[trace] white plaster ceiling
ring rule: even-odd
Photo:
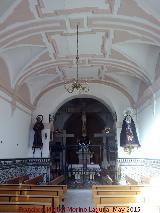
[[[87,79],[91,83],[104,84],[111,87],[116,85],[118,91],[123,93],[129,100],[132,96],[132,102],[136,105],[140,93],[141,85],[151,86],[154,82],[157,75],[158,64],[160,49],[160,24],[159,20],[160,8],[160,0],[67,0],[0,0],[0,55],[5,61],[9,70],[12,88],[19,87],[25,83],[28,85],[31,95],[31,99],[33,103],[39,96],[46,94],[43,92],[57,87],[63,85],[65,80],[74,78],[76,75],[75,57],[76,53],[76,25],[79,24],[79,79]]]

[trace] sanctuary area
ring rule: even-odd
[[[160,213],[159,191],[160,187],[160,66],[160,0],[154,0],[0,0],[0,212],[112,212],[116,213],[121,212]]]

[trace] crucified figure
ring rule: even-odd
[[[82,112],[82,136],[86,137],[84,136],[86,136],[86,113],[84,112]]]

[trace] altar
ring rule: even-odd
[[[101,169],[99,164],[87,164],[87,165],[85,168],[83,164],[70,164],[68,168],[69,173],[69,177],[73,177],[74,175],[75,180],[80,180],[85,177],[85,179],[89,181],[92,180],[92,182],[95,178],[95,176],[100,176]]]

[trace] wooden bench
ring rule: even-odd
[[[93,185],[92,188],[92,190],[130,190],[131,186],[129,185]]]
[[[141,190],[94,190],[92,191],[93,195],[93,196],[100,195],[117,195],[115,194],[124,195],[137,195],[142,193]]]
[[[32,189],[41,188],[47,189],[52,188],[52,189],[63,190],[64,192],[64,194],[67,190],[67,185],[30,185],[31,190]]]
[[[56,185],[64,182],[65,178],[64,180],[64,175],[62,175],[57,177],[48,183],[50,184],[48,185]]]
[[[64,195],[63,191],[61,190],[43,189],[15,189],[4,188],[0,189],[0,194],[7,194],[22,195],[45,195],[54,196],[58,196],[62,199]]]
[[[61,200],[59,196],[54,196],[50,195],[52,196],[46,195],[22,195],[6,194],[0,194],[0,202],[34,202],[51,203],[52,205],[52,207],[59,207],[59,206],[61,202]]]
[[[20,212],[18,213],[23,212],[28,212],[45,213],[50,213],[54,212],[52,210],[52,204],[50,203],[43,203],[39,202],[41,203],[27,202],[0,202],[0,212]]]
[[[129,203],[131,204],[127,203],[119,204],[120,203],[115,203],[113,204],[98,204],[94,212],[94,209],[92,209],[93,212],[100,213],[107,213],[105,212],[114,213],[129,213],[133,212],[146,213],[159,213],[160,211],[160,205],[151,205],[139,203]]]
[[[150,179],[150,177],[142,176],[141,177],[141,184],[150,184],[151,177]]]
[[[0,189],[4,188],[15,189],[20,189],[18,188],[26,189],[30,189],[30,186],[26,184],[0,184]]]
[[[138,181],[137,181],[130,177],[126,175],[125,174],[125,179],[128,184],[133,185],[138,185]]]
[[[24,181],[24,184],[38,184],[42,182],[43,182],[43,176],[41,175],[36,177],[35,177],[31,179]]]
[[[144,204],[145,200],[144,196],[128,195],[98,195],[94,197],[94,201],[96,205],[98,204],[119,203],[130,203],[143,202]]]
[[[47,203],[47,209],[48,207],[49,208],[48,204],[52,207],[59,207],[63,197],[64,197],[64,193],[67,189],[67,185],[47,185],[17,184],[0,184],[0,208],[0,212],[16,212],[18,208],[18,212],[23,211],[21,212],[25,212],[24,208],[33,208],[32,204],[37,207],[35,207],[37,212],[53,212],[50,208],[51,211],[45,210],[46,208],[44,205],[43,207],[43,211],[42,210],[42,206],[40,210],[39,209],[39,203],[44,204],[42,203],[46,204]],[[8,206],[12,206],[12,208],[8,207],[3,207],[8,203],[6,202],[10,202]],[[21,203],[24,207],[22,209]],[[28,211],[29,210],[25,211],[28,212]],[[18,200],[18,205],[17,203]],[[21,206],[21,211],[20,209]]]
[[[37,189],[35,188],[40,189],[44,189],[42,188],[47,189],[62,190],[65,192],[67,191],[67,185],[40,185],[24,184],[0,184],[0,189],[3,188],[18,189],[20,188],[25,189]]]
[[[140,191],[144,190],[157,189],[159,188],[160,190],[160,187],[156,186],[146,185],[93,185],[92,188],[92,190],[101,190],[99,189],[104,190],[142,190]]]
[[[25,183],[23,182],[29,179],[29,177],[27,174],[26,176],[22,176],[16,177],[5,182],[8,184],[12,184]]]

